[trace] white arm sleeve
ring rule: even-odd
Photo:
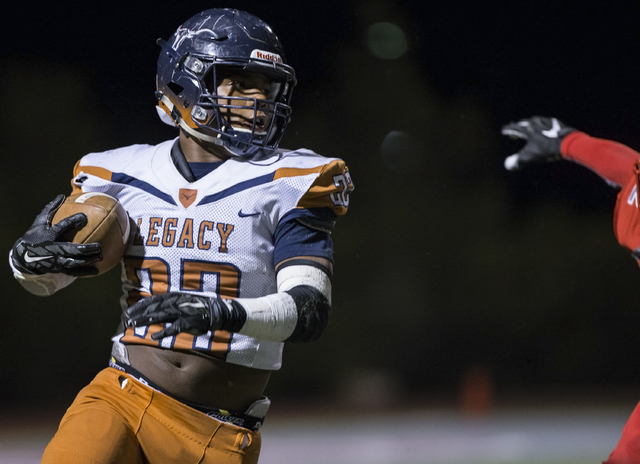
[[[298,312],[293,297],[285,292],[298,285],[307,285],[315,287],[331,302],[331,281],[328,275],[316,267],[305,265],[292,265],[281,269],[277,275],[277,283],[278,293],[256,298],[239,298],[235,300],[243,306],[247,313],[246,321],[239,333],[267,341],[284,341],[292,334],[298,321]]]
[[[12,252],[11,250],[9,257],[9,262],[13,272],[14,278],[29,292],[37,296],[49,296],[63,288],[66,287],[76,280],[76,277],[60,273],[52,274],[54,273],[39,275],[23,274],[14,267],[11,257]]]
[[[283,292],[292,288],[298,285],[308,285],[317,288],[331,303],[331,281],[328,275],[323,271],[315,267],[307,265],[292,265],[281,269],[277,275],[277,287],[279,292]]]

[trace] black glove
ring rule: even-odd
[[[66,198],[62,194],[57,196],[55,200],[48,204],[37,217],[26,233],[14,244],[11,257],[14,267],[24,274],[64,273],[73,276],[81,276],[94,275],[98,273],[98,268],[89,265],[102,259],[101,245],[97,243],[85,244],[72,243],[64,239],[65,234],[82,229],[87,223],[87,217],[82,212],[63,219],[52,227],[51,220]]]
[[[525,146],[517,153],[506,158],[504,163],[507,170],[516,170],[528,164],[535,163],[556,161],[562,159],[560,149],[562,141],[570,132],[575,131],[575,129],[567,126],[557,119],[537,116],[508,124],[502,127],[502,134],[510,137],[514,139],[522,139],[526,140]]]
[[[246,312],[240,304],[234,301],[208,297],[195,294],[174,292],[156,295],[143,299],[125,311],[126,323],[127,327],[136,327],[167,322],[171,321],[172,325],[152,335],[152,340],[158,340],[165,337],[173,336],[181,332],[186,332],[193,335],[202,335],[211,330],[225,330],[231,332],[239,332],[246,320]]]

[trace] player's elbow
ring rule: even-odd
[[[313,286],[303,285],[298,285],[286,291],[295,301],[298,317],[296,326],[292,334],[288,337],[286,341],[295,342],[308,342],[318,340],[324,332],[328,324],[331,305],[326,296],[319,290]]]

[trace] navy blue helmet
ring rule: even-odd
[[[156,93],[160,117],[167,123],[177,125],[192,136],[200,140],[226,147],[231,155],[251,157],[261,149],[276,149],[290,119],[291,111],[290,102],[293,89],[297,82],[293,68],[287,65],[283,48],[277,36],[265,22],[246,12],[233,9],[210,9],[197,14],[183,23],[167,42],[159,38],[158,43],[162,48],[158,61],[156,80]],[[255,73],[266,77],[272,85],[265,99],[242,96],[218,96],[217,90],[224,77],[235,72]],[[246,108],[253,108],[253,123],[249,122],[244,128],[233,127],[222,114],[233,108]],[[268,114],[270,122],[266,128],[257,122],[259,112]]]

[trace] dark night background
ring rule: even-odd
[[[347,160],[356,186],[349,214],[341,219],[335,232],[334,310],[328,333],[316,344],[287,346],[282,370],[274,375],[266,393],[277,402],[309,398],[319,402],[391,404],[395,399],[441,397],[454,401],[463,379],[475,371],[488,376],[497,401],[515,391],[530,395],[551,390],[604,393],[627,390],[640,400],[640,269],[615,240],[610,222],[616,192],[587,169],[564,162],[509,173],[501,163],[521,145],[500,136],[500,125],[534,114],[554,116],[594,136],[613,139],[640,150],[637,122],[640,111],[640,9],[636,2],[566,1],[519,2],[330,0],[316,3],[254,2],[86,2],[76,5],[54,1],[38,8],[26,2],[3,9],[0,54],[0,131],[2,219],[0,250],[6,254],[43,206],[58,193],[68,193],[73,164],[84,154],[136,143],[158,143],[176,134],[157,119],[153,93],[158,37],[168,38],[182,21],[203,9],[229,6],[248,10],[270,24],[281,39],[300,80],[293,100],[293,120],[281,146],[308,148]],[[14,281],[8,265],[1,266],[0,408],[65,407],[107,362],[119,315],[119,276],[116,270],[99,279],[84,279],[48,299],[31,296]],[[398,59],[377,59],[366,46],[368,27],[379,22],[392,22],[404,31],[409,47]],[[393,131],[402,131],[402,137],[386,137]]]

